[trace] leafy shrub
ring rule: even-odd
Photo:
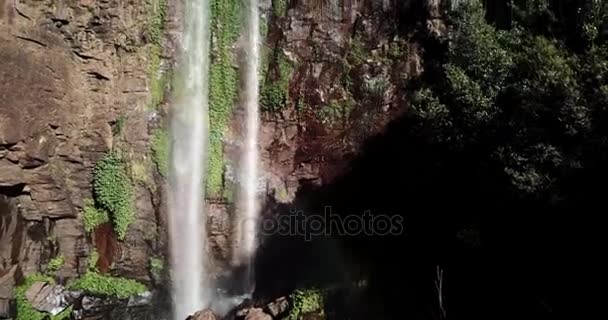
[[[124,239],[128,226],[134,219],[134,215],[133,192],[130,180],[124,168],[124,164],[120,156],[115,151],[110,151],[100,160],[96,164],[94,170],[94,189],[96,202],[101,208],[106,210],[110,213],[115,232],[120,240]]]
[[[293,293],[289,296],[291,303],[291,310],[285,319],[292,320],[296,320],[300,319],[304,314],[315,311],[321,310],[323,309],[324,299],[322,294],[320,290],[316,289],[298,289]]]
[[[162,176],[166,177],[168,173],[169,167],[170,142],[168,132],[164,129],[155,129],[152,134],[152,145],[151,147],[153,155],[153,160],[156,166],[158,171]]]
[[[33,274],[25,276],[23,283],[15,288],[15,296],[17,311],[16,320],[65,320],[70,318],[72,311],[72,305],[57,315],[53,316],[47,313],[36,310],[26,298],[25,293],[34,283],[39,281],[54,284],[55,282],[53,278],[49,276],[40,274]]]
[[[369,50],[366,50],[365,45],[363,41],[360,36],[355,36],[351,41],[351,46],[348,52],[347,60],[354,66],[362,64],[366,62],[368,55]]]
[[[83,219],[84,227],[86,232],[91,232],[98,226],[104,223],[109,222],[109,216],[107,211],[103,209],[96,208],[94,202],[90,199],[85,200],[85,205],[83,211]]]
[[[271,112],[276,112],[281,110],[286,107],[289,101],[289,86],[293,71],[294,68],[289,60],[282,52],[279,51],[275,53],[275,64],[269,70],[273,71],[265,85],[263,86],[260,99],[261,103],[261,107],[264,111]]]
[[[47,268],[47,274],[51,274],[57,271],[61,268],[63,267],[65,260],[63,254],[59,254],[59,255],[49,261]]]
[[[335,100],[331,100],[329,104],[317,110],[315,113],[318,119],[325,125],[329,127],[333,127],[347,120],[348,117],[352,109],[352,101],[343,101],[339,102]]]
[[[81,277],[75,280],[68,288],[72,290],[81,290],[88,294],[97,296],[112,297],[123,299],[136,295],[142,294],[147,290],[146,286],[134,280],[125,278],[106,276],[94,271],[89,271]]]

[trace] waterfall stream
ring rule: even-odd
[[[171,257],[172,298],[174,307],[173,316],[175,320],[184,320],[189,315],[207,306],[210,299],[210,293],[206,269],[206,257],[204,253],[206,236],[205,227],[206,215],[204,211],[204,190],[203,186],[208,135],[208,81],[210,36],[209,25],[209,0],[185,0],[185,22],[179,78],[175,80],[183,86],[183,90],[177,97],[172,109],[172,117],[170,126],[171,144],[168,197],[168,217]]]
[[[246,58],[244,68],[244,76],[243,101],[245,112],[244,135],[240,159],[239,178],[240,182],[236,206],[237,210],[237,218],[235,225],[233,256],[233,264],[237,266],[245,266],[249,272],[256,249],[257,241],[257,229],[259,206],[257,194],[259,163],[258,134],[260,125],[258,100],[259,96],[259,74],[259,27],[258,0],[249,0],[247,7],[247,23],[243,30],[246,42],[245,49]]]

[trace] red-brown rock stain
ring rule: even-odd
[[[118,252],[119,248],[117,238],[112,226],[111,223],[104,223],[96,228],[94,232],[94,244],[99,257],[98,261],[96,266],[101,273],[106,273],[110,271],[114,258]]]

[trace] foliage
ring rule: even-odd
[[[212,36],[214,40],[212,48],[213,52],[210,70],[209,114],[210,130],[210,144],[206,192],[209,197],[219,197],[221,194],[224,166],[222,146],[222,140],[224,132],[232,113],[233,105],[236,99],[236,92],[238,85],[238,75],[232,64],[232,56],[231,47],[239,36],[241,22],[240,10],[241,2],[237,0],[213,0],[211,4],[212,18]]]
[[[126,118],[123,114],[116,119],[116,120],[112,129],[112,132],[115,137],[121,133],[125,123],[126,119]]]
[[[449,58],[451,63],[459,67],[470,77],[476,79],[481,89],[491,97],[495,96],[500,87],[505,81],[512,63],[508,50],[503,47],[506,35],[485,22],[485,11],[479,1],[466,1],[453,13],[451,18],[456,30],[450,47]]]
[[[104,157],[97,162],[94,169],[94,192],[96,202],[101,209],[105,210],[109,213],[117,235],[119,239],[124,239],[128,226],[134,219],[134,205],[132,185],[124,167],[124,164],[120,156],[115,151],[110,151],[104,155]]]
[[[70,318],[72,311],[72,305],[57,315],[53,316],[47,313],[41,312],[33,308],[31,304],[25,296],[25,292],[36,282],[46,282],[51,284],[55,283],[54,279],[50,276],[39,274],[32,274],[25,276],[23,283],[15,288],[15,296],[17,311],[16,320],[43,320],[47,319],[54,320],[64,320]]]
[[[161,279],[161,275],[163,270],[164,270],[164,263],[162,259],[151,257],[149,263],[150,273],[152,274],[153,278],[158,280]]]
[[[300,319],[304,314],[315,311],[321,310],[323,309],[324,301],[323,295],[321,291],[317,289],[299,289],[292,293],[289,297],[291,304],[291,308],[289,313],[286,318],[288,320],[296,320]]]
[[[345,123],[348,118],[353,107],[353,101],[341,101],[331,100],[329,104],[318,109],[315,113],[318,119],[325,125],[329,127],[333,127],[341,123]]]
[[[166,177],[168,173],[169,167],[170,145],[169,135],[166,129],[162,129],[158,128],[160,129],[155,129],[152,133],[152,145],[151,147],[153,155],[153,160],[159,173],[164,177]]]
[[[371,103],[380,104],[384,99],[385,94],[388,89],[390,82],[388,76],[384,74],[380,74],[372,78],[365,80],[363,88],[364,90],[366,99]]]
[[[149,30],[151,37],[152,43],[156,44],[160,44],[162,39],[162,34],[164,30],[164,24],[168,7],[167,0],[149,0],[151,6],[150,25]]]
[[[97,272],[97,264],[99,259],[99,255],[97,251],[96,250],[92,250],[88,258],[87,265],[89,271]]]
[[[141,294],[147,290],[146,286],[134,280],[118,277],[113,277],[101,274],[95,271],[90,271],[90,270],[81,277],[75,280],[69,287],[70,290],[81,290],[89,294],[97,296],[112,297],[122,299]]]
[[[83,221],[84,227],[86,232],[91,232],[98,226],[104,223],[109,222],[109,216],[106,210],[95,207],[94,201],[88,198],[85,202],[85,205],[83,211]]]
[[[48,274],[52,274],[62,268],[65,262],[65,260],[63,254],[59,254],[59,255],[51,259],[48,264],[46,273]]]
[[[348,52],[347,59],[352,65],[359,65],[365,63],[367,59],[369,51],[365,47],[365,45],[363,41],[360,36],[355,36],[351,41],[351,46]]]
[[[143,161],[132,160],[131,162],[130,171],[131,177],[133,181],[139,183],[143,185],[146,185],[148,181],[147,167],[146,162],[142,160]]]
[[[149,72],[151,98],[150,109],[156,109],[164,98],[165,89],[169,76],[165,73],[159,75],[160,68],[162,59],[161,54],[162,49],[161,46],[165,24],[166,14],[168,6],[167,0],[148,0],[150,7],[150,14],[149,29],[151,44],[149,56],[150,57]]]
[[[418,136],[450,153],[452,157],[473,151],[481,166],[495,168],[510,185],[513,192],[523,197],[549,195],[560,190],[558,182],[565,174],[577,169],[586,161],[582,156],[581,148],[602,149],[601,145],[591,141],[601,141],[603,132],[599,123],[606,118],[604,105],[607,100],[608,53],[599,40],[585,52],[578,53],[567,47],[569,42],[555,39],[557,33],[547,36],[528,30],[534,24],[528,24],[506,31],[497,30],[485,21],[483,9],[479,1],[467,1],[451,14],[452,32],[448,55],[439,78],[428,88],[421,90],[412,101],[410,118],[414,120],[411,130]],[[553,10],[537,1],[535,6],[526,12],[531,15]],[[582,43],[588,35],[580,34],[581,40],[570,43]],[[594,12],[601,16],[604,12]]]
[[[262,89],[260,101],[262,110],[269,112],[276,112],[281,110],[288,105],[289,99],[289,86],[294,67],[285,55],[279,50],[274,52],[274,61],[273,68],[269,67],[269,71],[273,72],[267,76],[266,82]]]
[[[276,17],[282,17],[286,14],[287,8],[287,1],[289,0],[272,0],[272,6],[273,12]]]

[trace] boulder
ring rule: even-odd
[[[56,315],[63,311],[71,305],[75,298],[75,293],[66,290],[63,286],[45,283],[40,281],[34,283],[26,290],[25,295],[26,299],[30,302],[33,308],[39,311],[50,313],[52,315]]]
[[[267,308],[269,312],[272,317],[276,318],[287,310],[289,306],[289,304],[288,300],[284,297],[281,297],[267,304]]]
[[[194,315],[188,317],[187,320],[216,320],[217,318],[215,314],[211,310],[207,309],[204,310],[196,312]]]
[[[272,320],[272,318],[269,314],[265,313],[262,309],[258,308],[250,308],[245,317],[245,320]]]

